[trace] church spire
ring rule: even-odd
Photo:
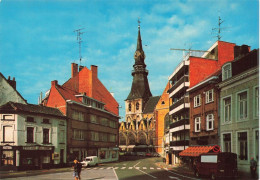
[[[137,42],[137,46],[136,50],[143,51],[142,47],[142,43],[140,29],[140,25],[141,21],[140,23],[140,18],[138,18],[138,35]]]

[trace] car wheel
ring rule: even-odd
[[[196,177],[200,177],[200,175],[198,171],[196,170],[194,173]]]
[[[214,180],[216,180],[217,179],[215,173],[212,173],[211,175],[211,179]]]

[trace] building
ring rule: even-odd
[[[135,62],[133,66],[132,74],[133,78],[131,90],[128,96],[125,101],[125,113],[126,123],[121,123],[119,128],[120,134],[120,141],[119,139],[120,147],[124,150],[126,145],[128,151],[132,151],[135,145],[142,145],[142,151],[148,151],[147,147],[154,147],[155,143],[155,125],[154,110],[157,103],[160,97],[156,96],[153,97],[149,87],[148,78],[148,70],[146,69],[145,58],[145,54],[142,47],[142,43],[140,31],[140,24],[138,28],[137,47],[134,56]]]
[[[13,80],[11,80],[10,75],[7,80],[0,71],[0,106],[10,101],[17,102],[21,103],[26,104],[27,102],[16,89],[16,81],[14,77],[13,76]]]
[[[156,152],[160,154],[162,157],[164,154],[164,150],[165,140],[164,138],[165,130],[168,128],[170,119],[169,118],[169,107],[170,101],[168,91],[170,86],[169,82],[168,82],[157,104],[155,108],[155,112],[156,126]]]
[[[71,66],[71,78],[62,85],[59,85],[57,80],[51,81],[51,88],[49,94],[44,98],[43,102],[44,106],[55,107],[61,110],[68,120],[67,133],[67,161],[69,162],[73,161],[76,157],[80,160],[87,156],[98,156],[100,162],[106,162],[118,160],[118,123],[119,119],[118,112],[118,103],[111,94],[100,81],[97,73],[98,71],[97,66],[92,65],[90,70],[86,67],[82,66],[72,63]]]
[[[249,52],[249,46],[243,46],[241,47],[236,47],[237,51],[234,61],[225,63],[222,67],[222,81],[218,85],[220,89],[220,144],[223,152],[232,152],[238,154],[238,171],[250,172],[250,158],[253,157],[259,162],[259,61],[259,50],[254,50]]]
[[[217,41],[213,46],[208,49],[205,53],[201,54],[192,51],[187,54],[173,72],[170,76],[169,79],[171,86],[169,90],[169,96],[172,100],[172,104],[170,105],[170,109],[169,114],[172,118],[172,122],[170,125],[170,148],[168,152],[169,163],[175,164],[180,162],[179,153],[185,149],[189,147],[190,135],[190,121],[193,119],[190,119],[190,108],[189,95],[187,91],[188,88],[191,88],[213,73],[220,69],[223,64],[230,61],[234,60],[234,48],[235,44],[222,41]]]
[[[0,115],[1,119],[0,126],[0,167],[1,170],[14,170],[37,169],[56,167],[63,166],[66,161],[66,117],[57,109],[38,105],[18,103],[10,101],[0,107]]]

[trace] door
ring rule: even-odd
[[[64,149],[60,149],[60,164],[63,164],[64,162]]]

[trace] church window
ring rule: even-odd
[[[128,107],[129,111],[131,111],[131,106],[130,102]]]
[[[139,103],[137,101],[136,106],[136,110],[139,110]]]

